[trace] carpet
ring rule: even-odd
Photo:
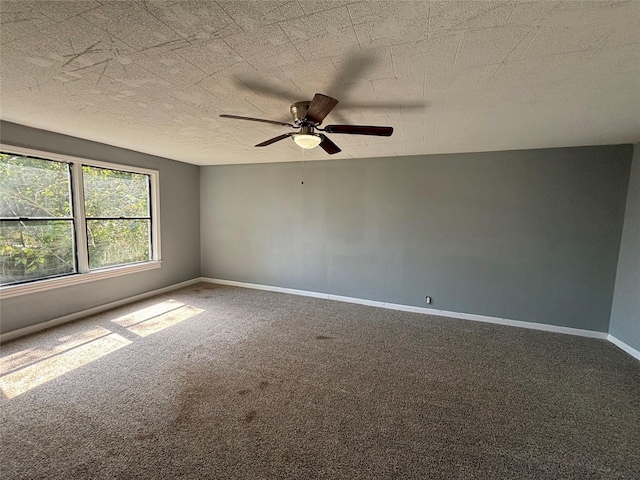
[[[640,478],[640,363],[607,341],[532,330],[403,312],[320,299],[209,284],[197,284],[3,344],[0,383],[0,469],[3,479],[133,478],[300,479],[388,479],[392,478],[477,479]]]

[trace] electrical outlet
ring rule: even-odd
[[[432,298],[430,296],[426,296],[425,301],[427,304],[431,304],[432,302]]]

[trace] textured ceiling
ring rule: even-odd
[[[1,1],[0,112],[1,119],[196,164],[247,163],[482,151],[639,142],[640,138],[640,1],[391,1],[307,0],[275,1],[110,1]],[[320,149],[303,152],[290,138],[261,149],[252,145],[289,131],[286,127],[219,118],[224,113],[290,121],[289,106],[293,101],[310,100],[317,91],[333,96],[341,102],[324,122],[394,126],[392,138],[330,135],[343,151],[331,157]]]

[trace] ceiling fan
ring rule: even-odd
[[[334,154],[340,152],[340,148],[323,133],[319,133],[315,131],[330,133],[382,136],[391,136],[393,132],[393,127],[383,126],[343,125],[329,125],[320,129],[322,122],[338,103],[337,99],[316,92],[312,101],[303,101],[294,103],[289,107],[293,118],[293,123],[289,123],[250,117],[222,114],[220,117],[268,123],[298,129],[298,132],[286,133],[257,144],[256,147],[264,147],[292,136],[296,144],[305,149],[311,149],[319,146],[329,154]]]

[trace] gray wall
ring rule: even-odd
[[[430,156],[227,166],[201,167],[201,271],[203,276],[306,290],[425,307],[425,294],[434,297],[432,308],[608,332],[632,151],[631,145]]]
[[[195,278],[200,275],[199,190],[199,167],[119,148],[5,122],[0,122],[0,141],[12,145],[121,164],[156,169],[160,172],[160,195],[162,268],[35,294],[3,299],[0,305],[0,331],[3,333],[60,317]]]
[[[609,333],[633,348],[640,350],[640,144],[635,144],[627,200],[624,227],[620,249]]]

